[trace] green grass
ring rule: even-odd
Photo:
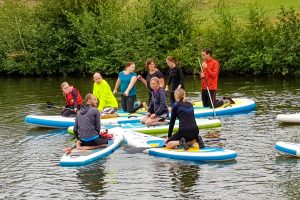
[[[276,19],[276,17],[280,11],[280,9],[283,5],[287,9],[292,7],[300,14],[300,0],[198,0],[197,6],[194,7],[193,16],[193,21],[195,22],[195,26],[200,28],[204,28],[208,26],[211,22],[211,20],[214,16],[216,14],[216,10],[219,4],[224,5],[223,8],[228,11],[238,20],[244,19],[247,15],[251,6],[256,5],[263,8],[266,13],[265,13],[272,21]]]

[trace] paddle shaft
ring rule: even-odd
[[[206,78],[204,75],[203,79],[204,78],[206,84],[206,88],[208,92],[209,97],[213,111],[214,115],[215,118],[216,116],[216,114],[213,102],[211,96],[208,86],[208,83]],[[202,67],[201,62],[198,56],[198,60],[201,70],[201,72],[204,74],[203,68]]]
[[[49,108],[53,108],[62,109],[62,107],[58,106],[56,106],[52,103],[51,102],[47,102],[47,107]],[[63,108],[69,110],[73,110],[75,109],[67,108]]]

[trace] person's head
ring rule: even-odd
[[[156,64],[154,59],[150,58],[151,59],[147,59],[145,67],[148,68],[149,71],[157,69],[156,68]]]
[[[131,73],[132,72],[134,72],[135,68],[135,63],[133,62],[128,62],[125,67],[125,70]]]
[[[64,93],[69,93],[71,89],[69,84],[67,82],[63,82],[61,85],[61,88]]]
[[[98,103],[97,99],[93,94],[89,93],[88,93],[85,98],[86,105],[87,104],[93,106],[93,107],[97,107],[97,103]]]
[[[169,67],[175,67],[176,65],[176,58],[172,56],[168,56],[166,59],[166,62]]]
[[[175,100],[177,101],[181,101],[186,102],[186,93],[184,89],[180,88],[181,89],[176,89],[174,93]]]
[[[100,73],[96,72],[97,73],[94,73],[93,77],[94,83],[95,81],[98,85],[102,80],[102,77]]]
[[[203,48],[201,51],[201,55],[203,60],[209,60],[211,58],[212,54],[212,50],[209,48]]]
[[[160,83],[158,78],[157,77],[153,77],[152,79],[151,77],[150,83],[150,87],[154,90],[156,90],[160,88]]]

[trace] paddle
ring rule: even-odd
[[[212,101],[211,95],[208,87],[208,83],[206,77],[204,77],[205,82],[206,84],[206,88],[208,92],[209,97],[213,111],[214,115],[215,118],[216,116],[216,114],[213,102]],[[203,70],[200,59],[199,58],[198,56],[198,60],[201,70],[201,72],[204,73]]]
[[[58,106],[56,106],[51,102],[47,102],[47,108],[53,108],[62,109],[73,110],[75,109],[70,108],[66,108],[65,106],[65,109],[62,105],[62,107]]]

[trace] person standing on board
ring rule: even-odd
[[[201,50],[201,55],[204,62],[203,62],[201,66],[200,65],[201,69],[200,77],[202,90],[201,93],[203,105],[205,107],[210,107],[214,106],[214,108],[222,106],[225,103],[229,102],[232,104],[236,103],[229,97],[224,97],[224,100],[216,99],[216,95],[218,87],[218,79],[220,68],[220,66],[217,60],[215,60],[212,56],[212,50],[209,48],[205,48]],[[213,102],[213,105],[211,105],[211,101]],[[210,99],[211,96],[211,100]]]
[[[88,95],[87,93],[85,100],[86,104],[81,107],[76,117],[73,131],[77,139],[76,144],[76,148],[79,150],[89,150],[106,147],[108,142],[108,138],[101,138],[100,133],[101,126],[100,123],[100,113],[98,109],[97,108],[97,99],[94,95],[89,93]]]
[[[148,111],[145,117],[141,119],[141,123],[143,123],[148,126],[166,124],[165,120],[169,115],[168,106],[167,108],[166,100],[166,96],[164,88],[160,86],[160,82],[159,78],[155,77],[152,77],[150,81],[152,92],[151,96],[152,96],[149,106]]]
[[[116,94],[119,87],[120,87],[121,91],[121,106],[123,110],[127,112],[132,113],[136,112],[139,109],[143,107],[143,105],[140,101],[137,107],[133,106],[136,99],[136,88],[137,74],[133,71],[135,71],[135,63],[133,62],[128,62],[125,67],[125,70],[119,73],[118,79],[117,79],[113,93]]]
[[[109,114],[113,114],[117,111],[118,107],[118,103],[114,95],[113,94],[109,85],[102,77],[100,73],[96,72],[93,76],[94,83],[93,88],[93,95],[97,97],[99,103],[98,108],[101,112],[105,114],[105,113]],[[110,113],[108,113],[106,112],[110,111]]]
[[[148,59],[146,62],[146,68],[148,68],[148,73],[145,80],[141,75],[136,76],[138,77],[136,78],[141,81],[148,89],[149,90],[148,93],[149,97],[148,100],[148,104],[150,104],[152,95],[151,94],[152,90],[150,85],[150,81],[153,77],[157,77],[159,80],[159,86],[163,88],[164,86],[164,78],[162,72],[158,70],[155,62],[154,59]]]
[[[171,56],[168,56],[166,59],[167,64],[169,67],[169,79],[165,89],[167,92],[168,90],[170,94],[170,106],[173,107],[171,106],[175,103],[174,92],[177,89],[184,88],[183,81],[184,83],[184,76],[182,71],[180,67],[177,66],[175,57]],[[169,86],[171,85],[171,89],[169,90]]]
[[[77,110],[79,110],[81,105],[83,104],[83,101],[79,91],[74,87],[69,85],[66,81],[61,84],[61,88],[66,101],[66,105],[61,113],[62,116],[67,117],[75,117],[77,112]]]
[[[192,104],[186,100],[186,95],[184,90],[182,89],[176,89],[174,95],[176,101],[177,102],[172,105],[170,124],[169,122],[168,138],[166,142],[166,147],[169,148],[174,148],[180,145],[184,146],[184,149],[187,150],[189,149],[189,145],[191,145],[197,142],[199,146],[199,148],[204,148],[204,144],[201,136],[199,136],[199,130],[197,125],[196,122],[194,114],[194,109]],[[172,135],[175,122],[178,117],[179,121],[179,125],[178,132],[173,135]]]

